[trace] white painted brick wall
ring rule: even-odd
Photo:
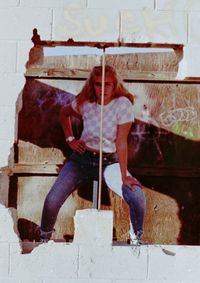
[[[50,39],[51,35],[52,9],[48,8],[39,8],[41,7],[29,8],[19,6],[14,8],[4,8],[0,9],[0,39],[5,40],[29,40],[32,36],[32,31],[34,27],[38,28],[42,37]]]
[[[16,125],[10,125],[10,118],[12,118],[12,120],[15,120],[15,107],[9,106],[0,106],[0,130],[1,128],[0,135],[0,139],[3,140],[12,140],[14,136],[14,126]]]
[[[140,42],[185,43],[183,63],[185,76],[200,76],[199,61],[199,53],[200,41],[198,29],[200,18],[200,0],[126,0],[122,1],[114,0],[101,1],[95,0],[1,0],[0,5],[0,167],[7,165],[9,153],[14,141],[15,105],[24,84],[24,73],[29,51],[32,46],[31,40],[33,28],[37,27],[42,39],[64,40],[72,37],[77,40],[104,41],[116,41],[120,38],[126,41]],[[0,283],[7,283],[112,283],[162,283],[199,283],[199,253],[199,247],[172,246],[144,246],[139,249],[123,246],[105,246],[93,247],[87,245],[68,244],[52,244],[36,247],[32,253],[22,255],[18,240],[13,234],[13,224],[7,209],[0,208]],[[7,204],[7,198],[3,196],[7,190],[8,178],[2,176],[0,190],[1,203]],[[174,253],[174,255],[166,254],[163,249]]]
[[[8,276],[9,268],[9,244],[7,243],[0,243],[0,255],[1,253],[0,260],[0,276],[5,277],[3,276]]]
[[[17,43],[14,41],[5,41],[1,40],[0,43],[0,55],[1,53],[0,62],[0,73],[11,73],[16,71],[16,63],[17,47]],[[8,55],[9,53],[9,57]]]
[[[81,246],[80,248],[79,261],[79,276],[82,278],[94,278],[105,279],[103,278],[112,279],[127,279],[141,280],[145,280],[147,276],[148,256],[148,249],[144,246],[140,248],[135,247],[111,246],[92,246],[94,247],[86,246]]]
[[[0,281],[11,282],[15,278],[15,283],[20,282],[27,282],[34,283],[38,282],[59,283],[65,282],[70,283],[138,283],[195,283],[199,282],[199,247],[175,246],[143,246],[139,247],[121,246],[98,246],[57,243],[44,244],[37,247],[29,254],[20,255],[19,251],[18,244],[12,243],[4,243],[0,244],[0,250],[4,257],[0,261]],[[173,251],[174,255],[170,255]]]
[[[19,5],[20,1],[21,0],[1,0],[0,3],[0,9],[2,7],[17,6]]]
[[[193,12],[189,13],[189,43],[191,44],[195,44],[199,45],[200,39],[200,35],[198,29],[200,21],[200,11],[198,12]]]
[[[188,282],[193,282],[198,279],[200,267],[200,263],[198,259],[199,255],[199,247],[183,246],[182,247],[174,246],[164,246],[159,249],[153,248],[149,256],[149,274],[148,278],[152,280],[177,280],[177,279]],[[169,255],[163,252],[163,249],[168,251],[174,253],[174,255]]]
[[[21,92],[23,84],[25,81],[23,73],[3,73],[1,74],[0,75],[0,106],[4,107],[10,106],[14,107],[20,92]],[[6,118],[8,119],[9,117],[6,112],[6,115],[5,120]],[[11,116],[13,116],[12,119],[14,118],[14,115]],[[0,122],[1,124],[1,120]]]

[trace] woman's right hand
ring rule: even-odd
[[[83,141],[74,139],[75,140],[73,140],[69,142],[67,142],[68,146],[74,151],[79,153],[83,153],[85,150],[86,149],[85,144]]]

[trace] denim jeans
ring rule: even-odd
[[[87,151],[86,150],[83,154],[73,152],[69,159],[63,167],[59,174],[59,175],[51,189],[47,195],[45,200],[42,214],[41,225],[41,236],[43,239],[51,237],[58,213],[61,207],[70,194],[83,182],[91,180],[98,180],[99,176],[99,156]],[[143,190],[138,186],[134,185],[133,191],[126,186],[122,186],[122,190],[124,199],[128,203],[130,211],[130,218],[133,229],[136,235],[143,235],[143,230],[145,207],[145,196]],[[118,161],[116,155],[116,154],[112,154],[104,156],[103,154],[102,166],[103,172],[107,165],[108,166]]]

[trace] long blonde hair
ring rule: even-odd
[[[92,102],[96,102],[97,98],[94,87],[95,78],[101,76],[102,76],[102,66],[95,66],[92,70],[85,84],[80,92],[77,97],[77,104],[78,108],[86,101]],[[105,65],[105,76],[108,75],[112,78],[114,85],[113,98],[115,98],[123,96],[127,97],[133,104],[134,101],[134,96],[130,93],[128,91],[118,77],[117,73],[113,67],[109,65]]]

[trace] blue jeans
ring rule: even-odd
[[[42,214],[41,225],[41,237],[45,239],[50,238],[55,224],[58,213],[61,207],[70,194],[83,182],[91,180],[98,180],[99,176],[99,156],[87,151],[86,150],[83,154],[73,152],[69,159],[63,167],[59,174],[59,175],[51,189],[47,195],[45,200]],[[143,228],[145,209],[145,197],[144,193],[140,187],[135,185],[134,187],[134,191],[130,190],[127,186],[122,186],[123,196],[126,202],[128,203],[130,211],[130,218],[135,234],[142,236],[143,232]],[[107,155],[103,155],[102,166],[103,172],[107,165],[108,166],[118,161],[115,154],[111,154]]]

